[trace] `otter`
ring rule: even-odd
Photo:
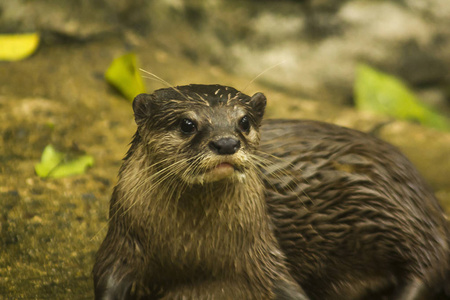
[[[264,187],[255,154],[260,138],[259,129],[266,105],[266,98],[261,92],[249,97],[232,88],[215,85],[191,85],[155,91],[152,95],[144,94],[138,95],[133,102],[137,130],[119,173],[119,178],[111,199],[109,227],[105,238],[98,252],[94,271],[95,299],[307,299],[301,287],[294,281],[287,268],[285,258],[275,237],[265,201]]]
[[[259,92],[250,97],[232,88],[219,85],[189,85],[157,90],[152,94],[138,94],[133,103],[137,130],[119,173],[119,178],[110,202],[108,232],[97,254],[93,272],[96,299],[378,299],[416,300],[425,299],[446,283],[450,263],[449,230],[444,213],[430,189],[409,161],[395,147],[365,133],[317,121],[301,120],[262,120],[266,104],[266,97]]]

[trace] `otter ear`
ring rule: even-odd
[[[259,123],[262,119],[265,111],[266,103],[267,102],[266,98],[263,93],[258,92],[253,95],[250,100],[249,103],[251,106],[253,110],[255,115],[258,119],[258,121]]]
[[[139,125],[143,123],[150,115],[153,107],[154,97],[152,94],[140,94],[135,97],[135,98],[132,105],[135,117],[135,121],[137,125]]]

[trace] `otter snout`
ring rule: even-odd
[[[237,152],[240,148],[240,142],[238,139],[231,137],[224,137],[226,138],[221,138],[215,141],[210,141],[209,144],[209,148],[215,153],[221,155],[231,155]]]

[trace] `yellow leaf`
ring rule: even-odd
[[[0,34],[0,60],[9,61],[14,61],[21,60],[29,56],[35,52],[39,44],[40,37],[38,33],[31,33],[29,34]]]
[[[145,93],[146,91],[143,81],[138,71],[136,55],[133,53],[129,53],[117,58],[113,61],[107,70],[105,74],[106,80],[125,96],[128,100],[132,101],[134,97],[141,93]]]

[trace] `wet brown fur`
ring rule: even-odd
[[[449,252],[448,229],[445,217],[433,194],[409,161],[392,146],[366,134],[329,124],[312,121],[268,121],[259,129],[265,106],[265,97],[258,93],[251,98],[230,87],[191,85],[138,96],[133,104],[138,129],[119,174],[119,180],[111,200],[109,230],[97,256],[93,273],[97,299],[306,299],[300,285],[311,299],[425,299],[442,285],[449,268]],[[228,134],[241,141],[241,148],[233,155],[214,155],[208,148],[208,142]],[[222,161],[232,162],[236,170],[233,176],[215,182],[202,175]],[[194,136],[180,134],[179,123],[182,118],[194,119],[199,129]],[[244,114],[250,117],[251,129],[248,133],[237,130],[237,122]]]
[[[276,226],[276,235],[288,260],[292,274],[312,299],[367,299],[371,293],[371,299],[432,299],[434,293],[447,283],[450,257],[448,224],[446,218],[433,193],[407,158],[391,145],[364,133],[330,124],[314,121],[269,120],[261,129],[262,133],[261,150],[264,156],[270,153],[273,163],[264,169],[269,212]]]
[[[275,299],[277,289],[291,285],[293,294],[301,294],[301,289],[294,283],[285,266],[284,259],[271,229],[264,199],[264,190],[257,166],[250,159],[259,142],[258,128],[265,108],[265,98],[261,95],[251,98],[232,89],[217,86],[208,88],[209,93],[222,90],[211,102],[205,99],[206,95],[184,91],[185,86],[176,91],[164,90],[151,95],[139,95],[134,102],[134,107],[138,129],[129,152],[120,171],[119,180],[111,201],[109,231],[98,253],[94,273],[97,300],[112,297],[119,299],[255,299]],[[207,145],[211,139],[228,135],[239,138],[242,146],[234,155],[221,156],[212,154]],[[232,178],[210,182],[201,175],[224,160],[233,163],[237,170]],[[185,136],[178,128],[180,120],[187,117],[196,121],[199,135]],[[248,134],[236,129],[237,120],[245,115],[249,117],[252,127]]]

